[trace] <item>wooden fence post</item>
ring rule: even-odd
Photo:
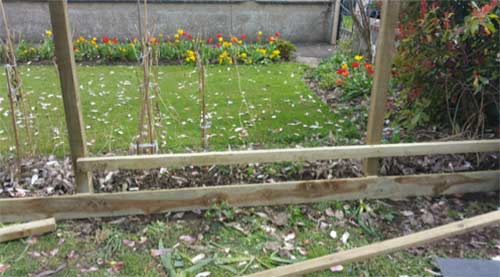
[[[333,16],[332,28],[331,37],[330,41],[332,45],[336,45],[337,43],[337,38],[339,30],[341,1],[342,0],[333,0],[332,6]]]
[[[381,141],[386,110],[385,106],[391,73],[392,61],[393,56],[392,53],[394,42],[395,30],[399,15],[400,0],[383,0],[381,19],[381,25],[376,47],[375,68],[375,73],[371,93],[367,132],[367,144],[379,144]],[[377,175],[379,167],[378,158],[370,158],[363,161],[363,165],[365,175]]]
[[[87,153],[84,124],[80,106],[78,83],[76,73],[74,56],[68,16],[67,11],[67,0],[50,0],[49,5],[50,15],[54,38],[55,48],[55,52],[61,87],[70,148],[71,152],[72,164],[75,176],[76,188],[76,192],[92,192],[93,190],[91,175],[87,172],[80,171],[76,161],[78,157],[86,157]]]

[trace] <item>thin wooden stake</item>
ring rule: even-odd
[[[6,75],[7,87],[7,91],[9,102],[11,118],[13,131],[14,133],[15,143],[17,158],[17,167],[16,171],[19,178],[20,172],[22,155],[20,146],[19,137],[19,132],[17,127],[17,123],[15,105],[16,100],[15,99],[15,94],[12,87],[11,80],[11,73],[8,67],[5,68]]]
[[[367,144],[379,144],[381,141],[386,109],[385,105],[389,86],[389,81],[391,73],[395,29],[399,14],[400,0],[384,0],[382,5],[381,26],[377,41],[375,64],[376,73],[373,80],[373,84],[371,92],[369,116],[368,116],[367,139]],[[377,158],[372,158],[364,161],[364,169],[365,175],[377,175],[379,166]]]
[[[247,277],[266,277],[271,276],[275,277],[282,276],[296,276],[327,269],[335,265],[341,265],[359,261],[395,252],[406,248],[418,246],[439,240],[465,233],[470,232],[483,227],[495,224],[500,222],[500,211],[494,211],[492,212],[448,224],[427,230],[404,236],[375,243],[369,245],[340,252],[285,266],[282,266],[268,270],[249,275]]]
[[[23,121],[25,125],[26,138],[26,142],[30,150],[29,153],[30,156],[34,154],[34,150],[33,146],[31,130],[29,122],[29,106],[26,96],[23,91],[22,79],[18,70],[14,47],[5,11],[2,0],[0,0],[0,8],[3,19],[4,29],[6,34],[7,54],[7,62],[11,67],[11,69],[13,72],[12,76],[15,78],[10,78],[10,92],[15,91],[18,105],[19,103],[19,108],[23,116]]]
[[[80,107],[79,90],[74,57],[72,41],[67,10],[67,1],[63,0],[53,0],[49,2],[49,8],[54,38],[55,48],[55,55],[57,62],[62,93],[71,154],[73,170],[75,175],[76,189],[79,192],[93,192],[91,174],[79,170],[76,159],[87,156],[86,140],[83,119]]]

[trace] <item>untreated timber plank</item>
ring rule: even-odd
[[[54,231],[55,231],[56,227],[56,223],[54,218],[46,218],[48,219],[39,220],[21,224],[17,224],[4,227],[0,229],[0,242],[4,242],[21,238],[35,235],[39,235]]]
[[[399,17],[400,0],[382,0],[380,31],[378,35],[376,47],[375,66],[376,71],[374,76],[370,99],[370,105],[368,117],[367,134],[366,144],[378,144],[381,142],[385,116],[386,112],[386,102],[393,60],[395,30]],[[378,163],[378,159],[373,158],[364,160],[363,169],[366,175],[377,175],[379,167]]]
[[[80,171],[124,169],[143,169],[165,167],[180,167],[192,165],[203,166],[217,164],[241,164],[291,161],[304,161],[323,160],[341,158],[352,158],[357,159],[375,157],[405,156],[431,154],[471,153],[478,152],[490,152],[500,151],[500,139],[494,140],[483,140],[436,142],[391,144],[373,145],[364,145],[329,147],[278,149],[195,153],[125,156],[95,157],[79,158],[77,162]]]
[[[108,194],[82,194],[66,196],[25,198],[0,200],[0,222],[5,222],[52,217],[59,219],[68,219],[160,213],[170,211],[183,211],[197,209],[206,209],[212,207],[214,203],[226,202],[232,206],[250,206],[303,203],[333,200],[347,200],[367,198],[400,198],[412,196],[491,191],[499,190],[500,170],[490,171],[384,177],[369,177],[325,180],[285,182],[275,183],[219,186],[135,192],[127,192]]]
[[[334,265],[338,265],[360,261],[370,258],[395,252],[406,248],[413,247],[472,231],[480,228],[500,222],[500,211],[494,211],[488,213],[448,224],[427,230],[404,236],[375,243],[369,245],[332,254],[289,265],[279,267],[249,275],[248,277],[261,277],[295,276],[322,270],[327,269]]]
[[[63,0],[51,0],[49,3],[49,9],[52,27],[54,35],[55,54],[59,75],[61,90],[63,98],[64,109],[72,162],[74,172],[75,176],[76,190],[83,193],[92,192],[93,188],[91,175],[80,170],[76,163],[77,158],[87,156],[86,139],[85,131],[82,113],[80,107],[80,96],[72,43],[67,6],[67,1]]]

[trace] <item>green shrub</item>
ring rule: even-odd
[[[399,42],[394,73],[396,83],[401,90],[397,98],[400,109],[393,111],[399,122],[403,123],[406,128],[413,128],[435,121],[447,124],[456,132],[471,130],[476,134],[485,124],[484,118],[488,116],[488,111],[493,114],[491,123],[498,124],[499,77],[498,64],[499,43],[500,39],[498,30],[500,10],[496,0],[490,2],[484,1],[428,1],[422,0],[418,2],[408,2],[403,6],[398,35]]]

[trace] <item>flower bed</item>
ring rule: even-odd
[[[273,36],[264,37],[262,32],[258,32],[254,40],[247,39],[247,35],[231,36],[217,34],[215,38],[210,37],[205,39],[194,37],[180,28],[173,36],[160,34],[150,38],[147,43],[161,62],[179,64],[196,62],[196,51],[200,52],[208,63],[229,64],[236,62],[244,64],[263,64],[289,60],[295,50],[295,46],[289,41],[282,39],[279,32],[275,32]],[[121,41],[116,38],[103,37],[99,39],[95,37],[90,38],[79,37],[73,41],[75,60],[79,62],[89,61],[94,62],[137,62],[141,56],[141,41],[136,38],[131,40]],[[54,45],[51,31],[46,31],[43,42],[38,45],[22,40],[15,51],[19,62],[40,61],[47,61],[52,59],[54,55]]]

